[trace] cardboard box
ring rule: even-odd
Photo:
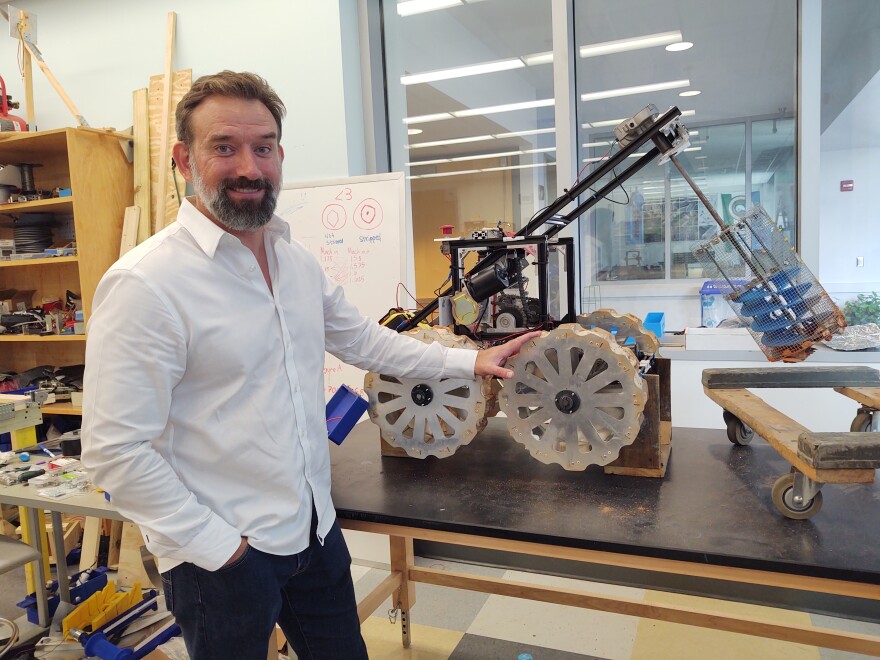
[[[710,328],[693,327],[686,329],[685,338],[685,349],[690,350],[744,351],[752,351],[761,352],[759,347],[746,328],[720,328],[714,327]]]
[[[8,314],[18,312],[26,312],[28,308],[32,307],[33,296],[36,290],[26,290],[6,289],[0,291],[0,313]]]

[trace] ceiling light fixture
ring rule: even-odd
[[[406,131],[409,136],[416,135],[423,133],[423,129],[414,128],[410,128]]]
[[[681,32],[677,31],[658,33],[640,37],[623,39],[581,46],[579,50],[580,58],[585,58],[615,53],[666,45],[681,42],[682,38]]]
[[[694,46],[692,42],[684,41],[680,41],[677,43],[673,43],[667,46],[666,46],[665,50],[672,52],[683,51],[689,49]]]
[[[407,162],[406,165],[412,167],[437,164],[442,163],[447,163],[452,161],[448,158],[437,159],[420,161]]]
[[[553,61],[553,52],[545,52],[530,55],[522,56],[522,61],[529,66],[552,63]]]
[[[439,113],[410,117],[406,117],[403,119],[403,123],[408,125],[413,124],[444,120],[454,118],[451,114],[447,112]]]
[[[679,97],[689,97],[696,96],[702,93],[698,90],[687,90],[679,93]]]
[[[397,14],[403,17],[426,12],[462,5],[462,0],[409,0],[397,3]]]
[[[482,135],[444,140],[425,142],[415,143],[407,145],[407,148],[414,149],[437,146],[468,143],[494,139],[492,135]]]
[[[582,94],[580,99],[584,102],[637,94],[653,92],[683,87],[687,87],[691,84],[687,78],[678,80],[620,88]]]
[[[609,146],[613,143],[610,141],[598,141],[594,142],[589,142],[582,145],[584,148],[599,147]]]
[[[521,165],[503,166],[491,168],[486,168],[479,171],[483,172],[490,172],[508,170],[524,169],[540,167],[555,166],[555,162],[543,162],[539,163],[527,164]]]
[[[554,105],[555,100],[552,98],[539,100],[505,104],[480,108],[475,108],[450,112],[453,116],[458,118],[507,112],[527,109],[531,109],[550,106]]]
[[[522,68],[526,66],[525,62],[519,58],[512,58],[501,60],[457,67],[401,76],[400,81],[402,85],[409,85],[446,80]]]
[[[517,151],[512,151],[497,153],[486,153],[452,158],[448,159],[453,162],[458,162],[472,160],[476,160],[509,156],[522,155],[523,151],[515,150]]]
[[[536,129],[504,133],[494,134],[493,137],[500,139],[514,137],[518,137],[551,133],[555,133],[555,128],[545,128],[543,129]]]

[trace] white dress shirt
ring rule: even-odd
[[[317,534],[322,543],[336,517],[330,495],[330,466],[325,413],[323,370],[325,350],[346,362],[370,371],[417,378],[472,377],[477,351],[450,349],[409,339],[362,317],[301,244],[291,240],[287,223],[275,216],[265,228],[272,292],[251,250],[184,200],[177,221],[126,254],[104,276],[97,289],[88,329],[83,405],[83,461],[95,484],[107,491],[119,512],[139,525],[149,550],[157,555],[163,572],[184,561],[215,571],[233,555],[243,535],[254,548],[276,555],[294,554],[307,548],[313,502],[318,515]]]

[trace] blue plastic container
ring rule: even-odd
[[[661,312],[651,312],[646,315],[642,325],[648,330],[654,333],[658,340],[661,339],[665,331],[665,313]]]
[[[77,604],[81,603],[93,594],[105,587],[108,581],[106,573],[108,569],[104,566],[88,570],[88,579],[79,584],[80,578],[86,571],[77,573],[70,577],[70,596],[72,601]],[[35,594],[30,594],[16,605],[26,611],[26,618],[31,624],[38,625],[39,618]],[[60,596],[58,592],[58,583],[56,579],[48,587],[48,613],[50,618],[53,616],[60,602]]]
[[[368,407],[369,403],[349,387],[343,384],[332,396],[326,407],[326,419],[329,439],[338,445],[340,445]]]

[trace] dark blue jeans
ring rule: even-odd
[[[277,621],[300,660],[351,660],[367,658],[366,646],[361,635],[350,568],[351,558],[338,523],[334,523],[323,546],[316,540],[313,521],[310,546],[299,554],[287,556],[270,555],[251,547],[234,565],[212,572],[188,563],[181,564],[162,575],[167,606],[182,629],[187,650],[192,660],[265,660],[271,633]]]

